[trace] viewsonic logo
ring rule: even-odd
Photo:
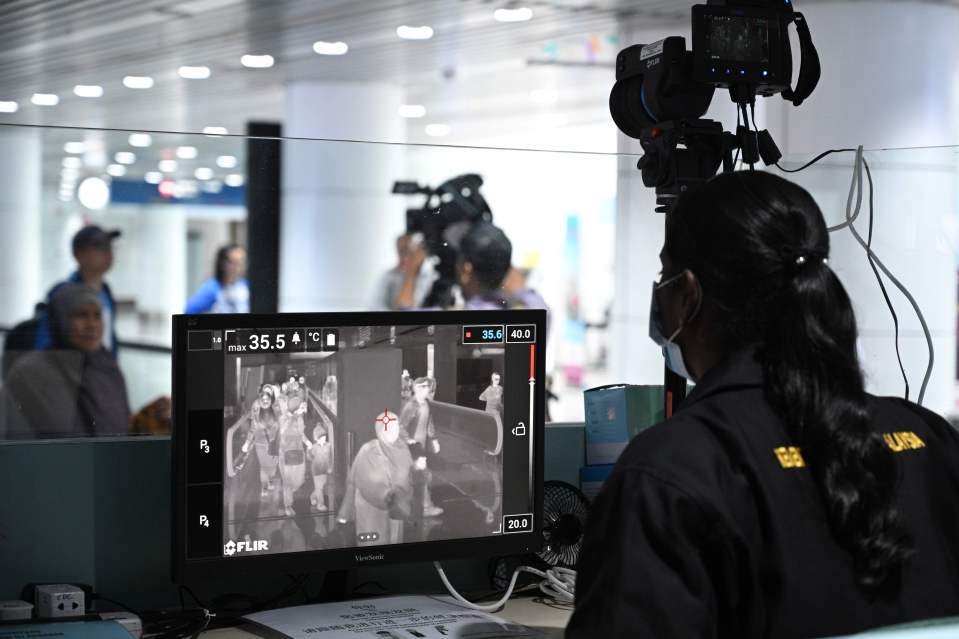
[[[235,542],[231,540],[224,545],[224,555],[229,557],[242,552],[256,552],[269,550],[269,542],[265,540],[243,541]]]
[[[384,554],[372,554],[370,555],[355,555],[356,562],[362,562],[379,561],[384,559]]]

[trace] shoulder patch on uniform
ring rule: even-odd
[[[916,433],[909,431],[885,433],[881,436],[889,449],[896,453],[922,449],[926,447],[925,443]],[[804,468],[806,465],[799,447],[778,447],[773,451],[782,467],[786,469]]]

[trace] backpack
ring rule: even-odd
[[[7,376],[17,360],[26,353],[35,350],[36,335],[42,318],[46,312],[46,303],[38,303],[35,307],[34,316],[15,325],[11,330],[7,332],[3,344],[2,366],[0,364],[0,372],[3,378]]]

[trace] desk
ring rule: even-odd
[[[568,611],[563,607],[553,607],[539,602],[537,598],[524,597],[510,600],[503,610],[493,614],[503,618],[544,632],[543,636],[549,639],[562,639],[565,627],[572,613],[571,607]],[[212,630],[202,634],[205,639],[252,639],[258,636],[246,631],[243,627],[237,627]]]

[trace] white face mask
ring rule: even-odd
[[[686,272],[684,271],[660,283],[653,282],[649,326],[649,336],[655,343],[661,347],[667,368],[682,377],[691,380],[692,376],[685,363],[681,348],[674,340],[680,333],[684,327],[682,323],[668,338],[663,335],[660,312],[656,294],[658,290],[667,286],[678,280]],[[701,303],[701,298],[690,320],[698,313]]]

